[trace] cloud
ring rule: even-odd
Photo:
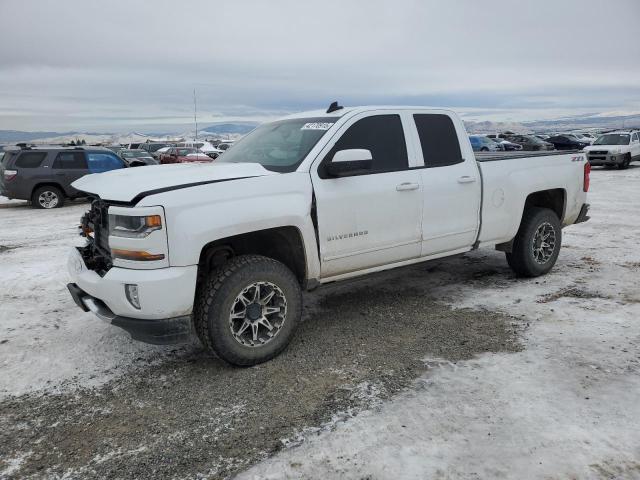
[[[640,110],[640,44],[637,39],[640,4],[637,0],[580,0],[521,2],[499,0],[442,2],[437,0],[351,1],[328,0],[316,3],[288,0],[220,2],[216,1],[69,0],[62,2],[31,0],[1,0],[0,15],[5,21],[0,31],[0,128],[27,129],[109,129],[189,123],[193,114],[192,91],[197,90],[201,122],[234,119],[266,119],[292,111],[321,107],[338,98],[344,104],[369,103],[411,103],[450,106],[469,114],[485,111],[519,117],[577,113],[596,110]]]

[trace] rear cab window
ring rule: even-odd
[[[413,116],[419,136],[425,167],[439,167],[457,164],[463,162],[459,139],[453,122],[449,116],[442,114],[414,114]],[[482,141],[476,137],[471,137],[471,143],[477,145]],[[485,137],[487,143],[493,143],[493,141]]]
[[[14,162],[14,168],[36,168],[40,167],[47,156],[47,152],[22,152]]]

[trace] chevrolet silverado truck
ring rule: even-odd
[[[267,361],[280,353],[290,341],[302,315],[302,292],[332,282],[488,247],[506,252],[506,261],[518,276],[533,277],[547,273],[554,266],[561,247],[562,227],[587,220],[590,166],[581,152],[474,153],[462,121],[455,113],[442,109],[395,107],[342,108],[334,104],[326,111],[303,113],[258,126],[212,164],[163,165],[84,176],[73,185],[94,199],[80,226],[84,245],[72,249],[67,265],[73,282],[67,286],[78,307],[128,331],[134,339],[156,344],[184,342],[195,332],[206,348],[231,364],[245,366]]]
[[[636,131],[617,131],[601,135],[591,146],[587,146],[584,151],[587,156],[587,159],[592,166],[603,166],[606,168],[611,168],[615,166],[619,169],[627,169],[632,161],[640,160],[640,132]]]

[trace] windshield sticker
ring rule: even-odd
[[[312,123],[308,123],[304,124],[301,128],[301,130],[327,130],[332,127],[334,123],[320,122],[314,122]]]

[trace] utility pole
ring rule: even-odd
[[[196,92],[195,87],[193,91],[194,107],[194,114],[195,134],[195,138],[196,142],[198,138],[198,133],[197,114],[197,107],[196,96]]]

